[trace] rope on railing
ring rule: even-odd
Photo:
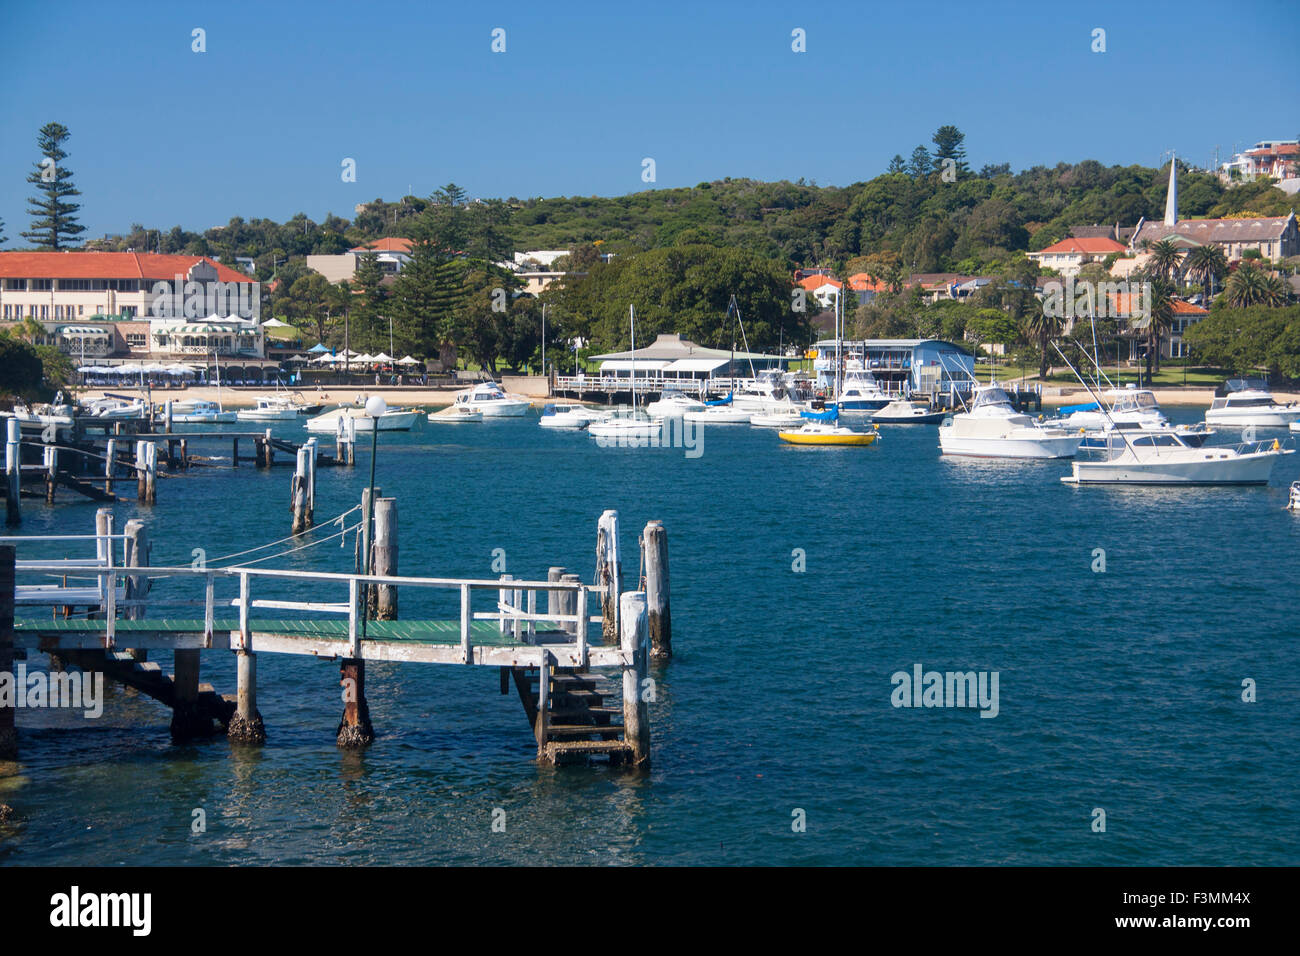
[[[206,563],[213,564],[267,549],[302,536],[300,535],[291,535],[278,540],[239,552],[222,556],[216,558],[208,559]],[[359,511],[362,506],[356,505],[321,525],[325,526],[338,524],[342,527],[343,519],[354,511]]]

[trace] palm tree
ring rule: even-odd
[[[1153,242],[1149,244],[1148,248],[1151,258],[1148,263],[1149,269],[1157,276],[1172,282],[1177,277],[1182,253],[1174,241],[1165,239]]]
[[[1224,294],[1231,305],[1240,308],[1256,305],[1279,306],[1285,302],[1285,290],[1280,278],[1269,274],[1249,263],[1243,263],[1228,279],[1225,285]]]
[[[1039,380],[1045,380],[1048,372],[1048,349],[1053,340],[1063,334],[1064,318],[1049,315],[1042,309],[1041,304],[1026,315],[1024,327],[1027,336],[1039,346],[1040,353]]]
[[[1152,380],[1153,371],[1159,372],[1160,348],[1163,340],[1172,329],[1173,313],[1173,298],[1175,287],[1172,281],[1157,275],[1149,278],[1151,286],[1150,301],[1150,313],[1145,328],[1147,341],[1146,370],[1148,385]]]
[[[1203,286],[1207,305],[1212,294],[1214,282],[1223,278],[1228,272],[1227,258],[1220,247],[1212,245],[1203,245],[1190,250],[1186,263],[1188,275]]]

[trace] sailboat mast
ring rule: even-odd
[[[629,308],[630,336],[631,350],[631,401],[633,413],[636,409],[635,363],[635,336],[634,313],[634,306],[630,303]]]

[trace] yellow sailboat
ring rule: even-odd
[[[859,432],[849,428],[840,426],[834,421],[821,422],[817,421],[810,421],[799,429],[791,431],[778,431],[779,439],[792,444],[812,445],[868,446],[874,443],[879,437],[878,431]]]

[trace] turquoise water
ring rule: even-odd
[[[0,800],[17,810],[18,825],[0,828],[0,860],[7,864],[470,863],[851,864],[1299,864],[1300,676],[1295,665],[1300,519],[1284,511],[1286,484],[1300,476],[1300,456],[1281,461],[1267,489],[1074,489],[1057,481],[1069,464],[945,461],[933,427],[889,427],[875,448],[811,449],[784,446],[767,430],[711,426],[698,459],[677,450],[600,449],[586,435],[547,433],[532,418],[455,427],[420,424],[408,435],[381,435],[378,484],[399,499],[402,572],[490,577],[494,549],[504,548],[509,572],[535,578],[559,563],[592,579],[596,519],[605,507],[620,510],[629,582],[636,566],[635,535],[649,518],[663,519],[670,538],[675,659],[657,672],[652,773],[637,778],[604,768],[538,769],[530,730],[516,696],[500,696],[495,669],[370,665],[367,688],[378,741],[362,755],[340,752],[333,741],[341,707],[334,663],[261,654],[258,701],[271,738],[262,749],[232,747],[224,739],[173,747],[165,707],[116,689],[100,721],[20,711],[22,762],[0,765]],[[140,513],[151,525],[154,564],[189,564],[196,546],[214,557],[287,535],[289,471],[245,468],[160,481],[158,506],[117,505],[118,524]],[[892,673],[928,669],[999,672],[999,713],[892,707]],[[317,518],[339,514],[357,501],[370,464],[367,441],[354,468],[319,472]],[[95,505],[63,503],[51,509],[28,502],[24,533],[84,533],[92,527]],[[352,551],[334,540],[270,565],[350,571]],[[203,679],[233,692],[232,654],[205,653]],[[1257,682],[1258,703],[1241,702],[1241,682]],[[404,592],[403,616],[431,610]],[[1106,833],[1092,833],[1093,808],[1106,810]],[[191,833],[194,809],[206,811],[207,832]],[[1106,550],[1106,572],[1092,572],[1095,548]],[[493,809],[505,810],[506,832],[493,832]],[[792,571],[795,548],[806,553],[806,572]],[[796,809],[806,812],[806,832],[791,828]]]

